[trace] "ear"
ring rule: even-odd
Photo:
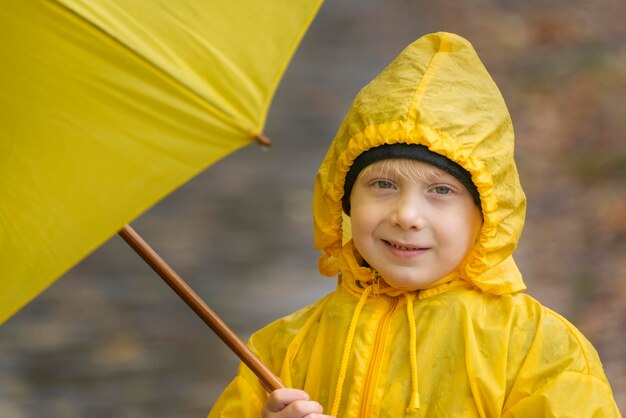
[[[352,234],[351,221],[350,217],[343,212],[342,213],[342,246],[349,242],[352,238]]]

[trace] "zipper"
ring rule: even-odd
[[[398,298],[392,298],[386,311],[382,316],[377,329],[371,357],[365,379],[363,394],[360,410],[358,417],[369,418],[371,413],[373,398],[373,393],[375,389],[374,381],[376,380],[380,367],[383,352],[392,314],[394,312],[398,302]]]

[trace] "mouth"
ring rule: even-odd
[[[428,249],[428,248],[402,243],[398,243],[386,240],[381,240],[388,246],[397,250],[404,251],[420,251]]]

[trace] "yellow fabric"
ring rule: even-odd
[[[205,0],[23,0],[5,2],[0,10],[0,195],[0,324],[96,247],[173,190],[217,160],[251,142],[261,132],[272,96],[293,52],[320,5],[321,0],[265,0],[261,1]]]
[[[343,352],[340,363],[336,388],[333,397],[333,403],[331,409],[331,415],[335,415],[338,411],[340,402],[342,397],[343,385],[345,381],[347,368],[350,354],[352,349],[352,345],[357,326],[359,323],[359,317],[362,309],[373,287],[371,286],[365,289],[361,295],[359,301],[354,310],[347,335],[345,339]]]
[[[519,293],[494,296],[467,284],[421,300],[413,296],[416,325],[420,407],[417,414],[422,417],[577,417],[620,417],[596,352],[586,339],[568,322],[527,295]],[[410,338],[404,297],[381,296],[370,298],[360,313],[341,401],[337,416],[343,418],[394,418],[410,416],[406,410],[412,395],[408,348]],[[324,309],[303,338],[299,331],[317,310],[319,303],[303,309],[268,326],[254,335],[249,344],[255,353],[290,386],[304,389],[329,412],[339,375],[338,370],[354,310],[360,296],[344,285],[323,300]],[[227,418],[261,416],[257,406],[265,401],[266,395],[255,377],[245,366],[240,366],[239,377],[224,392],[209,416]],[[366,394],[365,382],[381,319],[390,306],[392,298],[397,300],[384,341],[386,347],[378,361],[378,369],[372,378],[376,382]],[[287,351],[295,354],[287,365],[283,361]]]
[[[339,287],[321,300],[254,333],[248,345],[287,385],[305,390],[329,412],[334,402],[338,418],[456,417],[620,417],[596,350],[569,322],[521,292],[525,286],[511,257],[523,225],[525,202],[513,160],[513,134],[510,118],[499,91],[467,41],[449,33],[426,35],[407,48],[386,70],[360,92],[321,166],[315,187],[314,216],[317,247],[325,253],[319,264],[323,274],[340,274]],[[421,143],[461,164],[469,171],[480,192],[485,223],[476,246],[460,270],[446,276],[427,289],[405,294],[382,281],[375,295],[376,272],[358,264],[351,241],[345,241],[340,203],[346,171],[356,156],[372,146],[398,141]],[[242,365],[233,383],[224,392],[208,417],[212,418],[258,417],[267,395],[250,371]],[[336,398],[337,386],[342,387],[341,399]]]
[[[415,412],[420,406],[419,393],[419,382],[418,378],[416,328],[415,321],[412,298],[410,294],[406,293],[404,294],[407,306],[406,310],[407,312],[407,318],[409,326],[409,357],[410,365],[411,387],[411,396],[407,410],[410,413]]]

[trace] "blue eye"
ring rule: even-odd
[[[387,180],[378,180],[375,182],[375,186],[381,189],[390,189],[394,187],[393,183]]]
[[[449,187],[445,186],[438,186],[434,188],[433,189],[436,194],[445,195],[450,193],[451,191],[451,189]]]

